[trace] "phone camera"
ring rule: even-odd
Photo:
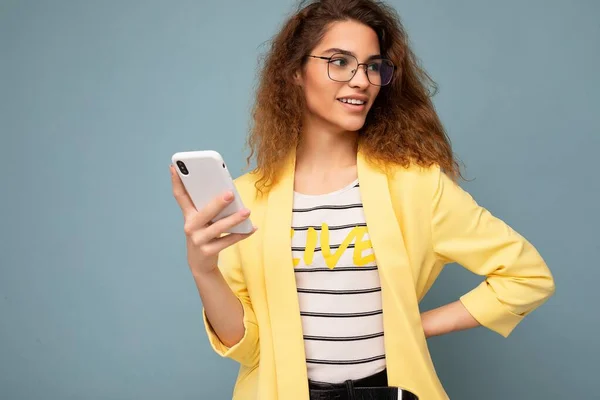
[[[176,163],[180,170],[183,175],[188,175],[189,173],[185,164],[183,161],[177,161]]]

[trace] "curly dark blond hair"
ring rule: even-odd
[[[323,37],[329,24],[339,21],[353,20],[371,27],[379,38],[381,53],[397,66],[393,80],[389,85],[382,87],[359,134],[359,146],[369,160],[384,167],[393,164],[407,167],[413,163],[426,167],[437,164],[450,176],[455,179],[461,176],[460,168],[454,156],[449,139],[431,101],[431,96],[436,92],[436,84],[422,68],[410,47],[406,33],[395,10],[383,2],[368,0],[314,0],[301,2],[296,12],[285,21],[284,25],[271,41],[260,72],[248,142],[250,153],[247,160],[249,165],[254,157],[257,165],[252,173],[260,175],[255,185],[260,192],[267,190],[277,179],[278,167],[299,142],[305,101],[301,88],[294,83],[294,73],[303,67],[306,57]]]

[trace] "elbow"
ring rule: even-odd
[[[554,295],[556,291],[556,287],[554,278],[550,275],[546,278],[545,287],[545,300],[546,300]]]
[[[556,288],[555,280],[550,270],[547,265],[543,262],[543,269],[544,273],[539,277],[540,284],[539,282],[540,290],[543,295],[543,299],[544,301],[554,295]]]
[[[534,309],[545,302],[556,293],[556,285],[554,277],[551,271],[546,263],[536,251],[537,258],[531,260],[529,270],[529,276],[524,280],[527,282],[526,286],[529,286],[528,292],[530,292],[531,309]],[[525,298],[530,297],[525,294]]]
[[[546,269],[547,273],[531,279],[531,284],[535,289],[530,292],[530,296],[524,296],[525,298],[530,297],[528,306],[526,306],[523,314],[527,314],[543,304],[556,293],[556,286],[555,281],[551,273]]]
[[[505,304],[511,312],[522,317],[528,315],[544,303],[556,293],[556,286],[554,278],[548,269],[544,267],[544,272],[533,275],[519,277],[511,279],[511,283],[505,282],[502,284],[495,282],[491,285],[501,303]],[[504,290],[500,290],[501,286]]]

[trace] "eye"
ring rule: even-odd
[[[379,72],[381,68],[381,62],[373,62],[375,63],[370,63],[368,66],[368,70],[376,72]]]
[[[338,67],[344,67],[348,66],[349,62],[347,58],[343,57],[335,57],[337,58],[332,58],[329,63],[334,65]]]

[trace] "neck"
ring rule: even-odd
[[[296,171],[308,172],[317,171],[322,172],[351,168],[356,165],[356,157],[358,142],[358,132],[345,131],[341,131],[322,121],[317,121],[311,118],[304,118],[303,127],[301,134],[301,139],[298,145],[296,153]]]

